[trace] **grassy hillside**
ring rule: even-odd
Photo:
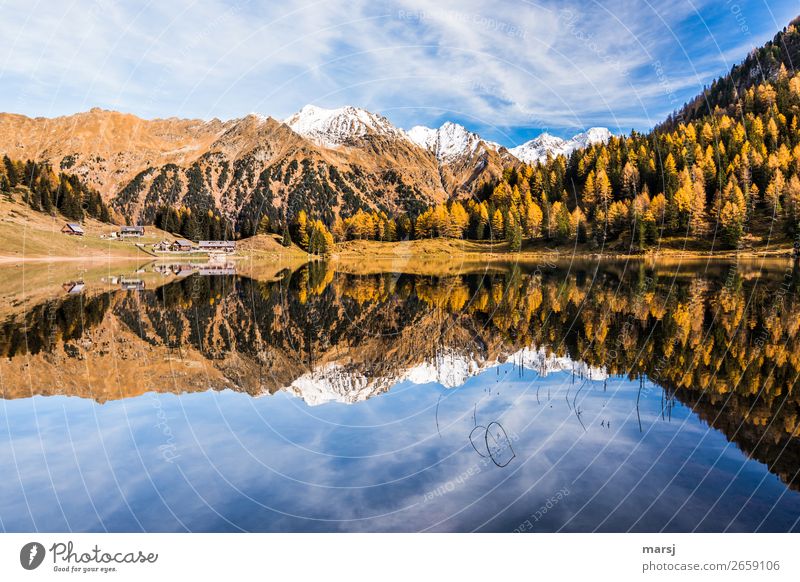
[[[146,228],[146,236],[138,239],[112,239],[107,236],[120,227],[87,218],[82,224],[86,234],[82,237],[65,235],[60,232],[67,220],[59,215],[53,216],[35,211],[25,204],[0,197],[0,262],[13,262],[19,260],[43,259],[58,260],[74,259],[97,260],[112,258],[132,258],[153,259],[150,254],[139,249],[136,245],[141,244],[148,246],[163,239],[175,239],[173,235],[151,227]]]

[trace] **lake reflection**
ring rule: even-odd
[[[354,275],[317,263],[266,280],[198,270],[181,277],[165,272],[126,288],[94,285],[5,308],[0,329],[2,412],[0,419],[0,526],[7,531],[362,531],[798,531],[800,518],[797,374],[800,369],[798,269],[781,264],[766,268],[729,264],[675,266],[618,263],[554,266],[491,266],[458,276],[436,277],[402,274]]]

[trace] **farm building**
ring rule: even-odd
[[[141,237],[145,235],[145,231],[143,226],[122,226],[119,231],[119,236],[124,238],[127,237]]]
[[[152,250],[156,252],[165,252],[171,250],[171,243],[167,240],[163,240],[159,242],[152,245]]]
[[[180,238],[174,241],[170,246],[170,250],[174,252],[189,251],[193,250],[194,247],[192,242],[186,239]]]
[[[204,251],[225,252],[230,253],[235,252],[235,241],[201,241],[199,243],[199,250]]]
[[[124,290],[141,290],[145,289],[145,283],[143,280],[135,278],[128,278],[122,277],[119,281],[120,288]]]
[[[85,286],[84,282],[81,280],[76,281],[72,281],[66,282],[62,284],[62,288],[69,294],[77,294],[82,292]]]
[[[85,233],[83,229],[79,224],[75,223],[66,223],[61,230],[62,233],[75,236],[83,236]]]

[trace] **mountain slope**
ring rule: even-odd
[[[519,161],[509,154],[507,150],[498,144],[483,139],[477,134],[456,123],[446,122],[437,129],[421,126],[416,126],[405,132],[409,140],[433,154],[438,162],[442,182],[447,191],[459,198],[475,194],[482,185],[496,182],[502,174],[503,164],[515,164]]]
[[[680,121],[687,122],[696,120],[717,110],[732,115],[737,115],[736,105],[739,101],[739,96],[758,84],[777,80],[780,74],[794,74],[800,62],[800,15],[763,46],[752,50],[742,63],[733,66],[728,73],[718,78],[700,94],[691,100],[656,129],[669,130],[675,129]]]
[[[359,209],[414,216],[427,208],[454,198],[468,198],[501,179],[505,165],[519,166],[519,159],[500,145],[483,139],[459,124],[448,122],[436,130],[419,126],[406,132],[392,125],[387,118],[353,106],[330,109],[307,105],[283,122],[256,114],[233,120],[141,119],[133,115],[96,109],[74,115],[50,119],[0,113],[0,154],[46,163],[75,175],[90,187],[98,190],[106,203],[128,222],[152,224],[163,207],[187,208],[207,222],[221,219],[230,225],[242,237],[252,235],[265,215],[274,226],[294,217],[301,209],[331,225],[337,216],[352,216]],[[598,139],[591,130],[581,142],[577,138],[558,147],[569,148]]]
[[[359,147],[333,149],[321,146],[295,132],[286,125],[271,118],[253,115],[224,122],[171,119],[144,120],[128,114],[93,109],[89,112],[52,119],[0,114],[0,153],[12,153],[14,158],[44,161],[81,177],[86,183],[100,191],[104,199],[131,222],[152,223],[159,206],[187,207],[200,212],[221,211],[243,235],[251,235],[263,214],[278,222],[303,208],[330,223],[337,214],[353,214],[358,208],[412,213],[446,199],[435,158],[403,137],[402,132],[372,133],[354,127]],[[332,128],[343,129],[334,122]]]

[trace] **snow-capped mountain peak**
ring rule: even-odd
[[[464,155],[471,155],[476,151],[481,143],[485,144],[488,148],[496,150],[500,147],[497,143],[485,141],[478,134],[468,131],[463,125],[448,121],[437,129],[421,126],[416,126],[407,131],[406,135],[410,141],[434,153],[438,160],[445,162],[452,161]]]
[[[575,145],[573,149],[577,149],[600,143],[604,143],[608,142],[612,135],[609,129],[602,127],[592,127],[585,132],[575,135],[570,141],[570,143]]]
[[[556,155],[564,150],[567,142],[559,137],[553,136],[547,133],[543,133],[535,138],[519,146],[509,149],[510,153],[522,161],[529,163],[533,163],[540,160],[544,160],[548,154]]]
[[[406,135],[400,130],[392,125],[390,121],[382,116],[357,107],[349,106],[333,109],[328,109],[308,104],[296,113],[284,120],[284,123],[297,133],[327,147],[333,147],[350,142],[354,138],[359,138],[371,134],[377,134],[397,138],[402,138]]]
[[[434,151],[436,147],[436,143],[439,130],[420,125],[419,126],[415,126],[406,131],[407,138],[414,143],[422,148]]]
[[[346,144],[351,146],[354,140],[371,135],[377,135],[398,139],[405,139],[433,153],[440,162],[449,163],[474,155],[482,145],[486,148],[497,152],[502,148],[499,144],[485,140],[458,123],[447,121],[437,129],[419,125],[405,131],[394,126],[387,118],[358,107],[348,106],[332,109],[328,109],[308,104],[284,121],[293,131],[325,147],[335,147]],[[522,162],[531,163],[544,160],[549,155],[569,155],[572,151],[609,140],[612,134],[607,128],[593,127],[567,140],[545,133],[519,146],[509,149],[510,153]]]
[[[586,131],[578,134],[567,141],[547,133],[543,133],[535,138],[519,146],[509,149],[510,153],[522,161],[530,164],[545,160],[548,154],[553,156],[562,155],[570,155],[573,151],[599,143],[605,143],[611,138],[612,134],[607,128],[593,127]]]

